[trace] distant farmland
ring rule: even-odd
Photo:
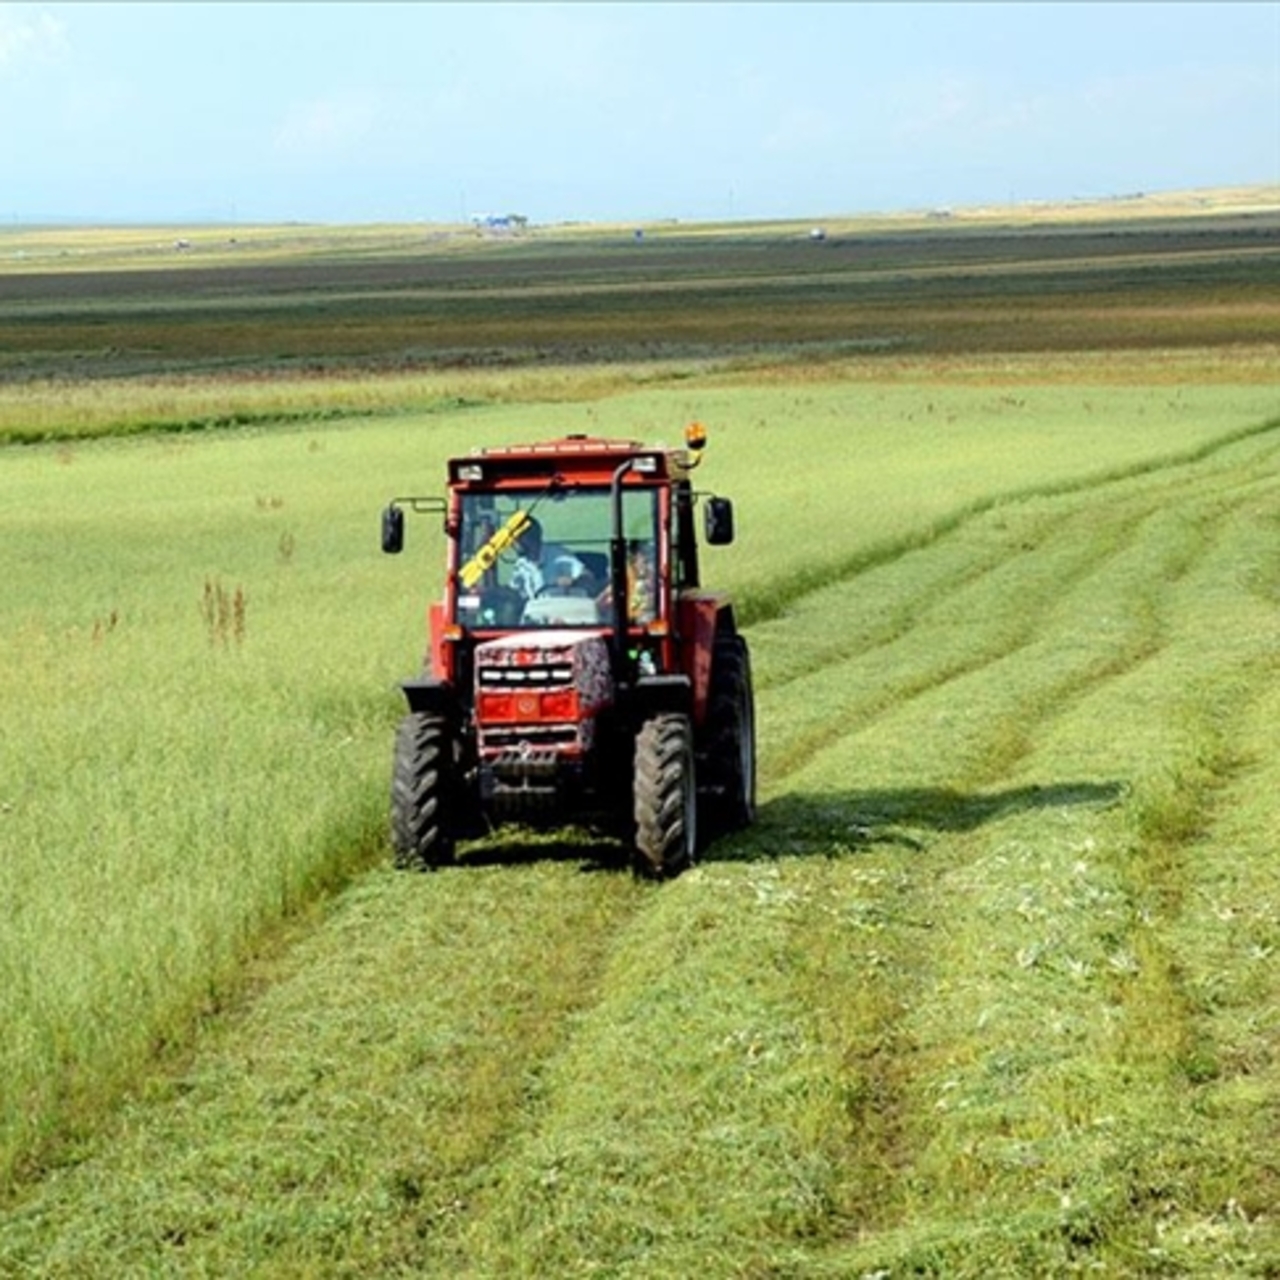
[[[190,254],[154,249],[127,268],[97,266],[132,259],[105,240],[43,261],[58,270],[23,271],[27,258],[9,258],[0,271],[0,357],[8,376],[217,369],[229,363],[272,370],[312,362],[358,368],[440,368],[462,364],[649,360],[676,356],[752,357],[782,346],[820,354],[945,355],[954,353],[1086,350],[1100,346],[1144,349],[1266,342],[1274,338],[1280,216],[1274,209],[1230,216],[1034,222],[1021,226],[926,222],[891,230],[836,227],[818,244],[794,227],[752,227],[708,233],[668,226],[639,241],[622,232],[530,237],[503,242],[338,231],[291,239],[279,231],[195,236]]]
[[[0,932],[0,1273],[715,1277],[1280,1275],[1280,864],[1280,680],[1280,216],[1274,203],[1243,210],[829,224],[820,243],[799,226],[540,231],[501,242],[404,228],[198,230],[179,254],[169,233],[36,231],[0,235],[0,888],[7,906]],[[397,682],[421,660],[423,605],[437,589],[443,535],[424,521],[398,561],[377,554],[376,511],[393,492],[439,490],[443,458],[476,444],[581,431],[672,440],[693,416],[711,429],[705,483],[736,499],[740,541],[703,564],[740,602],[760,690],[761,820],[666,886],[603,869],[589,835],[505,833],[465,849],[461,867],[431,877],[392,873],[384,827]]]

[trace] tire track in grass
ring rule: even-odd
[[[1099,686],[1122,677],[1144,661],[1154,659],[1166,644],[1176,643],[1180,629],[1174,616],[1174,598],[1188,590],[1199,597],[1197,581],[1211,574],[1214,561],[1226,557],[1225,573],[1235,571],[1235,559],[1230,550],[1231,526],[1238,516],[1242,504],[1274,501],[1275,479],[1243,477],[1200,493],[1192,491],[1176,497],[1173,504],[1163,498],[1149,519],[1149,534],[1170,548],[1163,563],[1154,564],[1150,579],[1134,584],[1134,608],[1146,617],[1149,643],[1131,654],[1117,652],[1115,662],[1104,662],[1096,672],[1084,670],[1052,691],[1037,707],[1038,719],[1033,728],[1039,733],[1050,719],[1066,714],[1075,702],[1095,695]],[[1074,605],[1064,618],[1061,630],[1064,634],[1079,625],[1089,626],[1088,616],[1076,613]]]
[[[756,625],[751,632],[754,645],[765,658],[763,678],[756,683],[758,693],[777,694],[789,685],[898,640],[942,601],[972,588],[986,576],[1001,569],[1015,552],[1031,550],[1052,536],[1065,517],[1056,512],[1043,512],[1013,521],[1013,528],[998,519],[978,517],[964,526],[965,537],[958,530],[920,547],[912,547],[850,579],[835,580],[795,601],[785,616]],[[853,618],[842,607],[851,588],[857,591],[859,607]],[[821,625],[822,619],[839,610],[842,625],[832,633]],[[985,525],[992,533],[984,540],[979,531]]]
[[[1016,655],[1020,666],[1035,670],[1030,687],[1025,686],[1015,708],[998,716],[981,774],[996,780],[1015,770],[1044,724],[1068,710],[1072,704],[1156,657],[1168,640],[1170,630],[1163,599],[1174,585],[1211,553],[1213,529],[1207,532],[1195,521],[1183,537],[1181,528],[1170,528],[1171,520],[1163,500],[1143,516],[1125,551],[1074,585],[1044,618],[1040,633]],[[1171,522],[1176,526],[1184,522],[1180,513]],[[1117,589],[1108,588],[1108,578],[1116,579]]]
[[[1192,1028],[1178,1065],[1197,1114],[1205,1117],[1203,1140],[1190,1154],[1195,1167],[1180,1171],[1188,1189],[1178,1226],[1209,1239],[1224,1230],[1241,1254],[1250,1246],[1258,1257],[1280,1258],[1280,1224],[1273,1210],[1280,1201],[1280,1167],[1274,1154],[1280,1149],[1280,980],[1274,958],[1280,947],[1280,867],[1274,854],[1280,839],[1280,762],[1274,750],[1275,726],[1280,713],[1280,663],[1273,654],[1249,703],[1231,718],[1234,764],[1215,791],[1201,833],[1182,849],[1180,912],[1170,932],[1166,958]]]
[[[1045,620],[1044,632],[1021,657],[1045,675],[1036,688],[1028,688],[1016,711],[1006,718],[1009,740],[990,759],[988,768],[997,776],[1009,772],[1054,719],[1069,714],[1074,704],[1085,699],[1099,700],[1099,693],[1146,662],[1157,661],[1167,647],[1178,644],[1182,629],[1174,615],[1177,597],[1189,593],[1202,610],[1203,580],[1213,576],[1212,565],[1225,559],[1223,572],[1232,573],[1237,559],[1229,547],[1231,527],[1243,504],[1274,501],[1275,480],[1246,470],[1206,474],[1189,483],[1146,495],[1154,500],[1130,546],[1093,579],[1081,581]],[[1133,620],[1128,636],[1114,635],[1110,644],[1098,646],[1093,641],[1109,627],[1114,629],[1121,607]],[[1074,648],[1081,660],[1064,663],[1062,671],[1051,675],[1055,654],[1067,654]],[[1116,575],[1119,592],[1108,590],[1107,575]]]
[[[1192,578],[1175,585],[1170,607],[1180,621],[1181,650],[1170,657],[1176,673],[1172,743],[1160,770],[1148,770],[1137,782],[1124,881],[1134,912],[1126,943],[1134,965],[1113,996],[1124,1017],[1111,1046],[1118,1068],[1145,1074],[1170,1095],[1171,1106],[1151,1137],[1164,1145],[1160,1160],[1129,1158],[1126,1169],[1128,1200],[1183,1227],[1184,1241],[1207,1229],[1241,1258],[1249,1254],[1255,1219],[1265,1223],[1280,1185],[1272,1147],[1258,1133],[1277,1130],[1261,1094],[1237,1096],[1256,1069],[1275,1080],[1274,1056],[1237,1058],[1239,1042],[1256,1044],[1256,1015],[1223,1016],[1223,987],[1275,993],[1275,985],[1250,974],[1266,967],[1277,924],[1274,858],[1277,806],[1264,780],[1275,775],[1273,710],[1280,667],[1280,618],[1264,584],[1280,571],[1274,514],[1280,501],[1280,477],[1272,476],[1219,511],[1217,543]],[[1255,939],[1247,948],[1231,945],[1237,911],[1255,917]],[[1210,1119],[1194,1128],[1178,1122],[1185,1114],[1212,1117],[1218,1112],[1239,1117],[1236,1127],[1225,1129]],[[1223,889],[1239,879],[1258,887],[1257,897],[1239,898],[1227,887],[1228,906],[1220,906]],[[1273,1222],[1266,1232],[1275,1245],[1280,1232]],[[1265,788],[1255,795],[1250,784],[1261,776]],[[1254,1008],[1276,1007],[1264,994]]]
[[[889,938],[858,958],[873,971],[881,963],[894,971],[893,998],[882,1005],[879,1018],[849,1032],[844,1073],[850,1124],[836,1130],[847,1149],[832,1182],[839,1211],[827,1225],[829,1230],[844,1221],[847,1233],[890,1238],[910,1219],[925,1189],[942,1204],[948,1198],[930,1179],[928,1134],[920,1129],[918,1118],[940,1100],[936,1093],[921,1099],[921,1071],[930,1050],[929,1039],[912,1031],[912,1012],[946,1000],[954,969],[944,961],[948,916],[964,908],[964,896],[946,891],[957,870],[978,861],[987,846],[986,824],[1001,818],[1003,800],[987,805],[965,797],[965,787],[998,781],[1022,751],[986,751],[958,776],[941,779],[943,787],[933,793],[902,793],[899,806],[891,789],[880,794],[890,802],[888,814],[877,813],[855,792],[852,799],[854,824],[845,823],[845,838],[860,830],[872,845],[914,846],[918,854],[902,867],[906,885],[896,918],[918,923],[888,930]],[[1071,548],[1071,597],[1090,593],[1103,572],[1123,581],[1133,533],[1151,518],[1146,504],[1113,523],[1113,537],[1099,557]],[[1014,821],[1042,820],[1035,816],[1115,797],[1104,788],[1031,787],[1008,793],[1008,811]],[[1055,615],[1070,608],[1050,592],[1023,622],[1018,644],[1007,647],[995,661],[973,665],[973,677],[1000,680],[1005,664],[1026,661]],[[1150,650],[1151,639],[1145,622],[1123,647],[1122,666]],[[908,760],[902,772],[919,772],[921,734],[894,747]],[[840,1260],[827,1271],[820,1246],[805,1269],[815,1274],[852,1274]],[[873,1271],[880,1257],[874,1249],[856,1255],[860,1266]],[[957,689],[936,684],[933,691],[945,703],[959,696]]]
[[[1234,437],[1180,460],[1134,469],[1118,478],[1107,477],[994,500],[935,523],[931,530],[867,558],[868,563],[846,572],[832,574],[797,595],[795,582],[775,584],[774,594],[780,602],[771,619],[757,623],[751,631],[755,644],[774,659],[757,687],[767,692],[897,639],[928,616],[930,609],[1004,566],[1008,560],[1051,544],[1078,520],[1097,520],[1092,498],[1113,491],[1120,495],[1147,494],[1148,510],[1177,501],[1182,491],[1202,484],[1203,461],[1239,441]],[[852,586],[867,600],[851,621],[842,608],[839,633],[827,638],[819,624],[826,600],[838,602]],[[1252,467],[1263,466],[1280,455],[1280,446],[1266,446],[1258,453],[1257,429],[1244,435],[1244,444],[1258,454]],[[909,560],[920,568],[904,583],[902,565]],[[769,648],[774,634],[781,636],[775,655]],[[1247,463],[1241,483],[1250,483]],[[1155,497],[1156,485],[1163,486],[1163,496]]]
[[[988,666],[1044,641],[1048,616],[1067,598],[1079,598],[1088,610],[1092,578],[1102,573],[1109,558],[1134,554],[1127,541],[1144,520],[1160,520],[1162,511],[1180,508],[1205,482],[1200,470],[1162,482],[1140,481],[1119,486],[1119,508],[1103,509],[1074,495],[1065,500],[1074,508],[1066,517],[1048,516],[1053,540],[1010,552],[1004,561],[969,577],[938,601],[926,601],[907,635],[867,649],[810,677],[809,686],[774,697],[774,690],[767,687],[762,697],[763,740],[785,744],[771,764],[770,777],[788,777],[816,755],[839,744],[847,735],[873,731],[874,724],[911,700],[977,676]],[[1066,701],[1088,687],[1090,680],[1116,676],[1154,651],[1156,621],[1134,617],[1129,637],[1114,637],[1116,645],[1097,660],[1096,669],[1086,665],[1038,694],[1045,714],[1056,697]],[[898,561],[877,588],[890,591],[912,570],[909,561]],[[1018,600],[1018,620],[1010,625],[1000,601]],[[798,705],[820,708],[807,719],[791,710]],[[1178,567],[1172,563],[1151,570],[1172,574]],[[957,640],[966,635],[971,643],[957,652]],[[1139,580],[1133,588],[1138,600],[1146,589]],[[967,535],[960,532],[947,541],[963,543]],[[1057,557],[1060,566],[1046,565],[1045,556]],[[1247,468],[1237,482],[1251,484]],[[1261,459],[1263,465],[1276,454],[1273,448]],[[802,626],[808,611],[795,620]],[[787,708],[774,714],[774,705]]]
[[[837,860],[711,863],[681,877],[630,923],[611,959],[599,1002],[549,1071],[541,1107],[496,1159],[470,1211],[452,1220],[442,1236],[449,1275],[474,1276],[747,1274],[776,1244],[826,1232],[833,1216],[883,1214],[884,1184],[899,1159],[891,1064],[908,1053],[894,1027],[909,966],[884,934],[887,922],[900,922],[910,883],[899,851],[886,860],[851,871]]]
[[[1096,576],[1107,561],[1124,553],[1126,535],[1146,516],[1141,510],[1114,521],[1099,535],[1088,513],[1076,515],[1069,524],[1058,524],[1056,540],[1046,550],[1017,551],[938,600],[928,599],[916,616],[915,625],[903,635],[811,676],[808,688],[789,688],[784,697],[788,707],[800,701],[820,709],[816,723],[793,733],[770,777],[786,779],[849,737],[874,732],[879,721],[926,697],[948,698],[948,690],[1035,645],[1047,618],[1058,606],[1063,593]],[[771,689],[763,698],[766,725],[775,703]],[[1010,598],[1019,601],[1016,613],[1006,607]],[[1070,526],[1087,527],[1087,539]],[[786,734],[785,726],[772,736],[774,741]]]
[[[1164,512],[1168,495],[1141,501],[1126,527],[1134,536],[1116,553],[1104,557],[1096,572],[1079,574],[1071,592],[1042,614],[1033,642],[1015,651],[985,674],[999,683],[1009,662],[1035,664],[1037,648],[1053,649],[1063,631],[1070,633],[1080,600],[1100,596],[1099,605],[1131,604],[1137,621],[1126,644],[1089,653],[1083,665],[1072,662],[1044,685],[1038,714],[1031,717],[1017,749],[979,755],[970,773],[957,779],[960,786],[1014,779],[1011,770],[1027,761],[1042,726],[1052,724],[1064,711],[1064,701],[1085,701],[1105,690],[1109,683],[1159,655],[1176,629],[1167,615],[1166,597],[1210,563],[1220,540],[1221,516],[1255,480],[1235,480],[1231,499],[1216,479],[1206,482],[1217,489],[1204,499],[1205,513],[1192,512],[1186,538],[1172,538]],[[963,972],[963,964],[953,965],[935,954],[932,966],[918,951],[895,956],[915,978],[898,985],[898,1019],[883,1024],[893,1032],[890,1051],[869,1074],[880,1111],[910,1120],[942,1100],[936,1092],[922,1101],[923,1060],[928,1058],[929,1038],[910,1033],[912,1011],[929,1007],[947,987],[938,976]],[[958,788],[951,796],[938,793],[932,802],[937,819],[930,852],[947,860],[947,868],[930,877],[927,863],[914,868],[909,914],[922,919],[941,919],[964,903],[964,894],[951,892],[958,880],[989,857],[995,828],[968,830],[964,816],[953,814],[955,834],[946,834],[946,804],[958,807],[964,796]],[[928,1136],[915,1122],[882,1127],[870,1143],[904,1184],[925,1188],[943,1204],[948,1199],[940,1184],[929,1182]],[[1030,1213],[1023,1229],[1048,1238],[1038,1256],[1063,1266],[1082,1250],[1095,1225],[1087,1213],[1067,1213],[1056,1203],[1043,1210],[1038,1224]],[[1047,817],[1070,829],[1074,839],[1092,830],[1107,831],[1118,820],[1116,808],[1078,810],[1071,824],[1053,800],[1070,806],[1064,790],[1045,789],[1043,815],[1031,787],[1024,802],[1010,806],[1011,821],[1038,830]],[[976,1246],[988,1261],[972,1266],[976,1234],[967,1220],[956,1229],[962,1241],[958,1246],[944,1228],[936,1256],[970,1256],[971,1269],[954,1273],[979,1275],[1010,1241],[995,1240]],[[806,1274],[849,1274],[848,1265],[871,1267],[893,1256],[893,1246],[878,1253],[872,1249],[845,1257],[837,1249],[832,1269],[826,1270],[820,1248],[809,1259]],[[880,1220],[888,1240],[894,1236],[894,1199],[899,1203],[898,1222],[906,1222],[911,1191],[883,1196],[861,1219],[863,1228]],[[897,1263],[935,1253],[933,1244],[924,1249],[905,1227],[907,1241]],[[896,838],[882,827],[877,833],[874,818],[861,829],[876,845]],[[920,761],[914,742],[894,744],[903,754]],[[927,806],[919,802],[908,811],[917,822],[925,820]],[[857,1220],[858,1195],[844,1199],[852,1220]],[[863,1026],[861,1044],[876,1044],[871,1024]],[[846,822],[842,834],[856,842],[858,826]],[[1144,595],[1131,589],[1146,576],[1151,585]],[[1000,1185],[1000,1178],[987,1173],[984,1184],[990,1189]],[[827,812],[838,812],[842,794],[837,792]],[[1193,482],[1179,496],[1182,500],[1202,486]],[[948,700],[963,691],[949,688],[942,692]],[[818,805],[800,806],[802,812],[818,813]],[[953,1197],[964,1217],[964,1196]],[[846,1192],[860,1180],[855,1176],[844,1184]],[[932,945],[932,932],[916,939]],[[986,815],[999,817],[998,804]]]
[[[531,866],[470,867],[431,876],[375,873],[337,899],[331,915],[270,970],[270,984],[236,1016],[210,1028],[183,1071],[158,1075],[123,1109],[109,1132],[10,1206],[0,1230],[0,1273],[41,1275],[136,1274],[368,1274],[401,1268],[406,1251],[431,1271],[429,1237],[442,1221],[462,1210],[474,1180],[538,1094],[543,1066],[573,1034],[579,1014],[594,1003],[613,939],[656,891],[626,876],[582,874],[576,865],[545,861]]]
[[[1266,947],[1230,945],[1235,915],[1247,898],[1222,908],[1196,889],[1246,878],[1261,890],[1251,911],[1264,937],[1276,937],[1274,850],[1275,790],[1253,797],[1241,785],[1251,772],[1275,773],[1274,720],[1268,714],[1280,672],[1280,632],[1273,611],[1244,610],[1222,582],[1242,566],[1235,537],[1222,536],[1216,555],[1206,558],[1194,579],[1183,585],[1179,645],[1171,648],[1163,688],[1174,691],[1158,714],[1168,730],[1164,757],[1138,771],[1128,828],[1117,843],[1117,879],[1125,909],[1107,939],[1115,963],[1107,981],[1114,1023],[1097,1056],[1136,1092],[1163,1101],[1153,1108],[1116,1107],[1130,1122],[1112,1144],[1113,1174],[1089,1207],[1090,1233],[1139,1234],[1149,1253],[1190,1274],[1220,1269],[1250,1273],[1280,1238],[1271,1214],[1278,1185],[1273,1144],[1259,1134],[1277,1130],[1263,1092],[1246,1090],[1256,1069],[1275,1080],[1273,1055],[1233,1064],[1237,1043],[1254,1044],[1259,1011],[1274,1009],[1275,984],[1257,985]],[[1244,634],[1221,647],[1201,643],[1206,601],[1213,601],[1217,623],[1230,619]],[[1221,1014],[1221,990],[1233,987],[1257,993],[1235,1016]],[[1242,516],[1236,509],[1223,522],[1229,535]],[[1274,511],[1277,485],[1266,505]]]
[[[1085,690],[1075,705],[1038,722],[1008,782],[1044,774],[1087,752],[1104,775],[1134,778],[1133,800],[1104,810],[1024,812],[945,850],[955,857],[937,884],[933,908],[950,926],[935,936],[942,983],[906,1013],[904,1033],[917,1047],[913,1070],[903,1077],[911,1181],[932,1215],[923,1232],[904,1219],[872,1243],[831,1246],[810,1260],[810,1274],[859,1274],[869,1270],[966,1276],[1126,1268],[1138,1257],[1169,1274],[1253,1274],[1278,1236],[1267,1215],[1277,1182],[1264,1092],[1219,1085],[1225,1053],[1214,1038],[1215,1005],[1187,979],[1189,967],[1203,984],[1233,982],[1247,1015],[1266,1008],[1271,975],[1221,936],[1233,929],[1241,898],[1224,909],[1222,887],[1197,911],[1188,881],[1220,886],[1235,851],[1217,845],[1244,762],[1218,736],[1244,719],[1255,754],[1274,773],[1274,738],[1257,734],[1275,700],[1280,632],[1266,585],[1276,574],[1275,522],[1258,534],[1280,495],[1280,478],[1218,482],[1212,476],[1182,514],[1196,532],[1152,583],[1162,642],[1149,660]],[[1275,1055],[1260,1056],[1255,1017],[1230,1022],[1234,1053],[1275,1080]],[[1246,829],[1249,883],[1277,889],[1272,843]],[[1250,946],[1271,945],[1278,934],[1273,906],[1250,912]],[[1220,649],[1206,644],[1216,624],[1238,629],[1240,642]],[[1255,811],[1275,831],[1275,802]],[[1151,795],[1151,780],[1167,774],[1174,783]]]
[[[1157,477],[1164,473],[1176,474],[1243,446],[1250,449],[1260,443],[1274,455],[1278,446],[1268,446],[1268,440],[1280,432],[1280,416],[1233,430],[1181,453],[1130,464],[1099,473],[1008,492],[978,500],[934,520],[922,531],[881,544],[862,547],[827,561],[815,561],[793,571],[740,602],[739,623],[755,628],[785,617],[792,608],[809,597],[832,586],[848,583],[914,552],[927,550],[977,519],[1039,499],[1059,498],[1105,491],[1110,486]]]

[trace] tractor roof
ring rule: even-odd
[[[645,473],[663,479],[685,478],[693,464],[686,450],[628,440],[574,434],[549,441],[475,448],[469,455],[450,459],[449,474],[451,482],[487,482],[503,478],[550,476],[557,473],[583,472],[608,475],[629,458],[640,457],[653,460]]]

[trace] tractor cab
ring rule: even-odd
[[[457,568],[453,578],[451,621],[464,628],[476,630],[561,626],[608,626],[611,615],[612,502],[607,478],[587,476],[571,481],[559,475],[542,489],[459,488],[457,499]],[[642,625],[669,611],[669,592],[658,589],[672,581],[669,524],[660,510],[661,489],[629,487],[623,493],[622,535],[627,547],[628,625]]]

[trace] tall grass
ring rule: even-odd
[[[5,854],[0,873],[9,910],[0,947],[6,1169],[39,1146],[56,1122],[95,1107],[162,1043],[185,1040],[193,1016],[219,1002],[227,981],[269,924],[302,908],[381,848],[381,731],[391,704],[384,683],[359,646],[337,655],[316,644],[329,625],[326,607],[343,564],[324,553],[319,527],[287,561],[280,555],[282,529],[306,516],[285,506],[277,520],[257,513],[252,492],[210,500],[226,478],[216,465],[191,469],[142,452],[85,476],[91,501],[59,503],[46,524],[37,499],[6,520],[9,581],[0,676],[5,722],[0,764]],[[67,470],[45,457],[46,476],[77,492]],[[129,500],[129,464],[143,489]],[[227,607],[210,609],[210,587]],[[240,520],[225,508],[243,504]]]
[[[1260,413],[1266,404],[1273,373],[1272,351],[1261,347],[1218,353],[1090,353],[1067,361],[1049,356],[937,358],[883,357],[871,361],[833,354],[817,363],[774,351],[750,356],[692,357],[546,367],[374,370],[275,360],[211,371],[149,371],[110,380],[33,377],[0,381],[0,442],[20,444],[60,441],[71,451],[79,440],[146,434],[194,434],[229,429],[297,427],[394,415],[410,418],[482,405],[524,405],[535,403],[588,403],[652,387],[678,387],[695,380],[703,394],[708,385],[790,387],[802,404],[802,389],[826,385],[828,398],[850,393],[850,386],[897,385],[912,393],[905,411],[938,428],[956,425],[934,420],[924,390],[944,383],[975,388],[975,403],[1002,417],[1027,404],[1021,390],[1032,386],[1035,417],[1043,416],[1046,393],[1054,386],[1073,388],[1081,414],[1069,420],[1073,432],[1104,403],[1113,412],[1112,389],[1138,383],[1153,390],[1144,412],[1167,409],[1174,418],[1199,412],[1191,387],[1257,387]],[[862,413],[887,407],[860,394],[847,404]],[[1166,382],[1170,389],[1162,401],[1154,390]]]

